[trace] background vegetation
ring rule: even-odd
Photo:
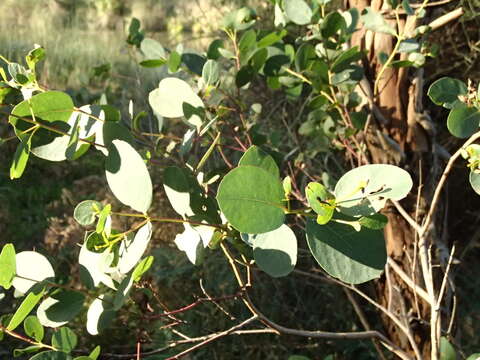
[[[0,53],[13,60],[20,60],[35,42],[44,46],[47,52],[47,60],[40,67],[40,82],[48,88],[66,89],[80,103],[96,102],[103,94],[126,114],[130,99],[141,108],[146,108],[146,96],[165,75],[165,71],[139,68],[135,53],[130,52],[125,42],[127,27],[132,17],[140,19],[148,36],[158,40],[167,46],[181,42],[187,47],[201,51],[216,35],[215,30],[225,13],[241,5],[252,5],[261,15],[266,6],[266,1],[214,0],[130,0],[3,0],[0,4]],[[37,248],[55,252],[66,268],[74,263],[71,251],[83,238],[83,231],[72,219],[71,209],[80,201],[92,197],[91,191],[105,192],[104,180],[96,175],[101,159],[90,156],[68,165],[69,171],[62,164],[37,165],[40,161],[33,158],[22,180],[11,182],[8,178],[9,160],[2,155],[13,151],[2,151],[0,175],[0,244],[13,241],[18,249]],[[261,307],[270,311],[267,315],[293,327],[355,330],[360,328],[354,312],[341,289],[293,274],[287,278],[279,280],[265,279],[257,289],[256,300]],[[230,273],[220,271],[225,268],[222,259],[212,257],[199,267],[193,267],[172,242],[178,228],[172,225],[163,225],[154,236],[155,268],[150,272],[155,288],[144,291],[155,291],[170,309],[179,308],[195,300],[194,296],[205,296],[199,283],[201,278],[207,294],[220,289],[225,293],[235,293]],[[293,354],[302,354],[318,360],[334,353],[336,359],[374,359],[376,355],[370,341],[358,342],[334,342],[283,337],[281,343],[274,334],[248,337],[229,337],[196,353],[193,358],[204,359],[284,359]],[[475,0],[462,0],[468,11],[464,19],[437,36],[442,37],[441,56],[431,60],[426,69],[428,82],[445,75],[468,79],[480,79],[480,30],[479,3]],[[460,283],[464,293],[459,297],[463,302],[459,323],[466,339],[466,354],[480,349],[480,291],[478,257],[480,253],[480,236],[478,231],[467,236],[475,238],[464,251],[462,261],[476,266],[465,267]],[[137,336],[163,344],[173,335],[168,329],[161,329],[167,322],[159,321],[133,335],[123,331],[131,319],[120,319],[108,336],[94,339],[108,352],[133,352]],[[203,304],[184,314],[181,328],[192,336],[206,330],[213,331],[231,326],[232,320],[213,304]],[[299,105],[286,99],[281,102],[281,115],[274,120],[268,115],[262,125],[264,134],[270,134],[269,142],[298,141],[296,134],[288,138],[275,139],[276,131],[285,132],[284,124],[281,120],[299,112]],[[167,215],[173,213],[164,197],[159,196],[154,203],[158,213]],[[465,215],[471,224],[478,225],[480,218],[472,200]],[[224,304],[232,316],[241,316],[242,308],[229,301]],[[431,111],[435,121],[444,123],[446,114],[433,106]],[[299,266],[306,268],[311,266],[311,257],[299,255]],[[107,197],[110,203],[116,203],[111,195],[96,194],[98,198]],[[11,349],[1,349],[0,356],[9,356]],[[445,139],[446,149],[458,146]],[[301,155],[307,157],[312,155],[307,146]],[[93,340],[87,337],[80,340],[86,346]],[[5,130],[5,122],[1,121],[0,137]],[[363,304],[368,315],[370,310],[367,304]],[[270,94],[265,94],[267,107]],[[261,293],[271,294],[267,300]],[[461,183],[452,186],[466,186]]]

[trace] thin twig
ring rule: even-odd
[[[392,267],[392,268],[395,272],[411,289],[429,304],[430,304],[430,299],[428,293],[422,288],[418,285],[413,282],[413,281],[401,268],[391,257],[387,257],[387,264]]]

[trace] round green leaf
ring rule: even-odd
[[[256,235],[253,239],[253,254],[256,264],[264,271],[273,277],[279,277],[288,275],[295,267],[297,259],[297,240],[295,234],[287,225],[284,224],[271,232]]]
[[[459,95],[467,95],[467,88],[466,84],[459,80],[447,77],[444,77],[439,79],[432,83],[428,90],[428,95],[433,102],[438,105],[442,105],[447,108],[452,108],[455,103],[459,101]]]
[[[121,274],[125,274],[135,267],[140,260],[148,245],[150,241],[152,233],[152,226],[151,222],[147,222],[146,224],[139,229],[135,235],[134,239],[130,242],[126,241],[122,243],[122,246],[120,250],[120,258],[118,264],[118,268]]]
[[[160,43],[153,39],[149,38],[144,38],[140,45],[140,48],[143,54],[145,55],[146,59],[165,59],[166,57],[166,53],[163,47]]]
[[[38,342],[42,342],[44,335],[44,329],[38,318],[36,316],[30,315],[32,316],[29,316],[25,319],[23,324],[26,335],[33,338]]]
[[[278,167],[273,157],[259,147],[254,145],[249,148],[243,155],[239,161],[238,166],[243,166],[247,165],[256,166],[262,168],[272,174],[273,176],[278,177],[280,176],[280,172]]]
[[[149,102],[154,111],[164,117],[171,118],[181,117],[184,116],[183,103],[187,103],[196,108],[199,107],[204,107],[202,100],[198,96],[192,89],[189,84],[182,80],[177,78],[170,77],[160,80],[159,87],[151,92],[149,96]]]
[[[29,289],[37,283],[49,278],[54,278],[55,274],[52,266],[46,257],[34,251],[23,251],[16,255],[16,276],[13,280],[12,284],[16,290],[23,294],[27,293]]]
[[[451,343],[448,341],[446,337],[442,336],[440,339],[440,360],[455,360],[457,359],[457,355],[455,350]]]
[[[86,200],[81,202],[75,207],[74,212],[74,218],[80,225],[87,226],[93,224],[95,220],[97,212],[102,209],[102,204],[97,201],[91,200]]]
[[[109,150],[109,154],[106,160],[106,176],[109,187],[117,199],[124,204],[139,212],[146,213],[151,204],[152,198],[152,182],[147,168],[142,158],[131,145],[124,141],[120,140],[112,140],[112,146]]]
[[[82,309],[83,303],[85,299],[84,295],[80,293],[72,291],[63,291],[47,298],[38,306],[37,313],[38,319],[43,326],[56,328],[64,325],[74,318]]]
[[[217,199],[220,208],[224,215],[234,228],[242,232],[251,234],[268,232],[276,229],[282,225],[285,217],[284,213],[283,200],[284,194],[282,184],[278,178],[261,168],[253,166],[241,166],[234,169],[227,174],[221,182],[218,190]]]
[[[448,116],[447,123],[447,127],[451,134],[457,137],[462,138],[466,138],[474,134],[478,129],[480,121],[480,112],[477,108],[473,107],[469,107],[462,103],[453,108],[450,112]]]
[[[285,0],[284,5],[285,3],[285,10],[286,14],[290,20],[296,24],[301,25],[305,25],[309,23],[313,14],[311,9],[307,3],[303,0]]]
[[[69,131],[70,127],[67,123],[71,116],[74,105],[72,99],[66,93],[55,91],[48,91],[32,96],[29,100],[25,100],[15,106],[9,119],[9,121],[14,128],[16,135],[20,137],[22,132],[34,126],[32,123],[22,120],[18,117],[28,118],[33,120],[32,111],[37,122],[45,123],[49,126],[66,133]],[[37,130],[32,138],[31,152],[38,157],[52,161],[60,161],[65,159],[65,151],[68,144],[69,137],[62,136],[57,133],[42,128]]]
[[[480,195],[480,173],[472,171],[469,176],[469,180],[472,187],[475,192]]]
[[[388,199],[399,200],[405,197],[410,191],[413,185],[412,179],[408,172],[394,165],[378,164],[366,165],[351,170],[342,176],[336,185],[334,193],[339,210],[343,213],[350,216],[367,216],[372,215],[382,209]]]
[[[53,333],[52,338],[52,345],[57,349],[66,353],[70,353],[77,345],[77,337],[75,333],[71,329],[67,327],[62,327],[57,331]]]
[[[219,71],[220,71],[218,63],[214,60],[210,59],[211,60],[207,60],[203,67],[202,74],[202,78],[205,84],[208,85],[214,85],[218,82],[219,78]]]
[[[350,225],[334,222],[324,225],[319,225],[312,220],[308,220],[306,229],[308,245],[312,254],[321,267],[330,275],[347,283],[354,284],[362,283],[379,277],[383,271],[386,260],[386,252],[384,239],[381,231],[363,228],[359,231],[354,230]]]

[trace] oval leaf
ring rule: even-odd
[[[459,138],[466,138],[474,134],[478,129],[480,121],[480,112],[477,108],[473,107],[469,107],[462,103],[453,108],[450,112],[448,116],[447,123],[447,127],[451,134]]]
[[[410,191],[413,185],[412,179],[408,172],[396,166],[383,164],[374,164],[370,165],[365,165],[351,170],[342,176],[336,185],[334,193],[339,210],[343,213],[350,216],[370,216],[382,209],[388,199],[399,200],[405,197]]]
[[[120,140],[114,140],[110,149],[109,154],[106,160],[106,175],[107,181],[112,192],[119,201],[142,213],[146,213],[151,204],[152,198],[152,182],[147,168],[142,158],[131,145],[124,141]]]
[[[16,258],[15,249],[13,244],[7,244],[2,248],[2,252],[0,254],[0,286],[8,290],[11,286],[16,272]]]
[[[93,224],[95,220],[97,214],[102,208],[102,204],[97,201],[91,200],[86,200],[81,202],[75,207],[74,212],[74,218],[80,225],[87,226]]]
[[[115,314],[115,312],[111,310],[105,310],[103,299],[103,295],[99,296],[101,297],[95,299],[91,304],[88,310],[87,315],[87,323],[86,325],[88,333],[92,335],[98,335],[100,331],[104,330],[109,324],[113,318]]]
[[[67,123],[71,116],[74,106],[72,99],[66,93],[55,91],[48,91],[33,96],[29,99],[23,101],[14,107],[8,121],[13,125],[16,135],[20,137],[22,132],[32,127],[32,123],[22,120],[21,117],[33,120],[32,111],[36,121],[46,123],[51,127],[65,133],[69,131],[70,127]],[[44,129],[40,129],[36,131],[31,144],[31,152],[38,157],[52,161],[61,161],[65,159],[65,153],[69,140],[69,136],[63,136],[55,132]]]
[[[123,249],[120,250],[121,255],[118,264],[119,271],[124,274],[128,273],[128,272],[135,267],[140,260],[147,247],[151,238],[152,232],[152,226],[151,222],[148,222],[138,230],[132,242],[126,243],[122,243]]]
[[[278,177],[280,176],[280,172],[278,167],[273,157],[259,147],[254,145],[249,148],[243,155],[239,161],[238,166],[250,165],[259,167],[271,173],[273,176]]]
[[[16,257],[16,276],[13,280],[12,284],[15,288],[15,289],[24,294],[27,293],[30,288],[39,282],[49,278],[54,278],[55,274],[52,266],[46,257],[34,251],[25,251],[17,254]]]
[[[381,231],[363,228],[359,231],[354,230],[350,225],[331,222],[326,225],[318,225],[313,220],[308,220],[306,229],[308,245],[312,254],[321,267],[330,275],[347,283],[354,284],[362,283],[379,277],[383,271],[386,260],[386,252],[384,239]]]
[[[287,225],[284,224],[277,229],[267,233],[259,234],[253,238],[253,254],[256,264],[264,271],[273,277],[279,277],[288,275],[295,267],[297,259],[297,240],[295,234]]]
[[[447,77],[444,77],[439,79],[432,83],[428,90],[428,95],[433,102],[438,105],[441,105],[447,108],[452,108],[455,103],[459,101],[459,95],[467,95],[467,88],[466,84],[459,80]]]
[[[31,315],[27,317],[24,321],[24,329],[27,336],[34,338],[37,342],[41,342],[43,340],[44,334],[44,329],[39,320],[36,316]]]
[[[251,234],[268,232],[276,229],[282,225],[285,217],[284,213],[283,200],[284,194],[282,184],[278,178],[261,168],[253,166],[241,166],[234,169],[227,174],[221,182],[218,190],[217,199],[220,208],[224,215],[234,228],[241,232]]]
[[[159,87],[151,92],[149,96],[149,102],[155,112],[164,117],[171,118],[181,117],[184,116],[183,105],[185,103],[189,104],[194,107],[204,107],[202,100],[198,96],[192,89],[189,84],[182,80],[177,78],[169,77],[171,78],[166,78],[160,81]]]
[[[472,171],[469,176],[469,180],[472,187],[475,192],[480,195],[480,173]]]
[[[285,12],[289,19],[293,22],[298,25],[305,25],[309,23],[313,14],[311,9],[307,3],[303,0],[285,0]]]

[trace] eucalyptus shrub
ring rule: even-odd
[[[0,337],[12,336],[26,342],[28,347],[15,350],[14,355],[34,354],[31,359],[61,359],[96,360],[100,354],[99,346],[87,354],[74,357],[77,335],[67,326],[70,321],[86,313],[86,331],[92,335],[105,333],[113,319],[121,312],[137,284],[155,261],[147,252],[154,227],[166,222],[183,223],[184,231],[176,236],[175,243],[194,265],[201,261],[207,246],[229,259],[242,291],[241,296],[254,315],[251,320],[273,325],[255,310],[245,293],[252,283],[244,282],[237,263],[241,263],[250,277],[250,267],[255,266],[273,277],[288,276],[295,268],[299,246],[305,239],[311,254],[323,271],[336,281],[347,284],[360,284],[381,277],[387,260],[383,230],[388,218],[381,213],[387,202],[403,200],[412,190],[413,182],[409,173],[398,166],[387,164],[368,164],[365,145],[361,136],[370,121],[368,107],[357,89],[365,73],[360,61],[366,54],[357,47],[348,47],[349,41],[362,22],[369,31],[394,35],[399,40],[392,54],[384,54],[383,67],[420,67],[431,53],[420,45],[419,38],[429,30],[421,26],[407,34],[398,34],[381,13],[371,10],[327,11],[328,0],[318,0],[308,3],[303,0],[271,1],[276,30],[257,29],[256,12],[250,8],[242,8],[226,16],[223,25],[224,39],[215,39],[204,53],[189,52],[180,45],[169,50],[144,34],[139,21],[134,19],[130,25],[127,42],[141,57],[139,64],[144,67],[165,67],[169,73],[147,97],[151,108],[126,117],[109,104],[75,104],[66,92],[44,89],[37,80],[36,64],[45,58],[45,50],[38,46],[26,55],[24,66],[2,57],[0,99],[13,135],[2,141],[18,141],[10,169],[11,180],[21,178],[31,155],[49,161],[74,161],[95,151],[103,154],[106,181],[112,193],[130,212],[121,211],[97,198],[83,201],[72,210],[75,220],[86,228],[84,239],[79,239],[78,261],[81,283],[66,287],[56,282],[55,264],[38,252],[15,249],[14,244],[4,244],[0,256],[0,286],[22,300],[16,311],[1,317]],[[312,157],[327,150],[354,153],[359,164],[334,181],[311,181],[301,189],[299,180],[287,175],[250,119],[262,116],[262,104],[244,102],[243,96],[260,84],[276,91],[292,101],[305,101],[308,111],[307,119],[300,124],[299,133],[309,139],[307,153]],[[450,110],[446,126],[453,136],[470,139],[458,152],[468,160],[471,185],[480,194],[480,146],[472,143],[479,137],[480,96],[477,90],[456,79],[442,78],[431,85],[428,94],[433,102]],[[176,165],[164,168],[162,182],[166,195],[179,218],[162,218],[151,212],[154,187],[149,170],[159,158],[175,158]],[[162,130],[162,124],[172,118],[183,119],[185,135],[163,149],[158,139],[170,138]],[[412,9],[408,1],[390,1],[392,9],[422,16],[424,6]],[[135,226],[125,231],[112,227],[114,217],[130,217],[138,220]],[[158,132],[145,133],[142,127],[150,112]],[[386,345],[389,341],[375,332],[364,332],[359,337],[379,337]],[[408,60],[396,61],[397,53],[408,53]],[[202,156],[196,157],[194,144],[201,144]],[[305,226],[292,227],[293,219],[299,219]],[[240,149],[239,163],[231,163]],[[218,158],[224,158],[224,165],[218,166]]]

